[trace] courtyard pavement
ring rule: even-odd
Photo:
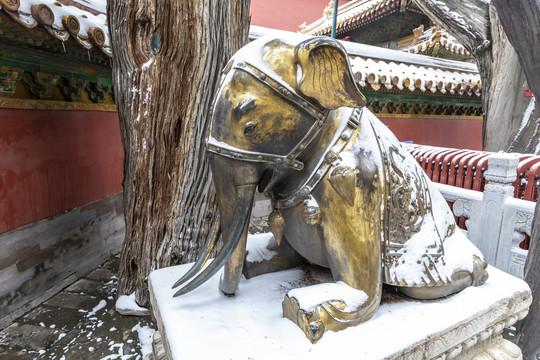
[[[103,359],[140,360],[144,359],[143,355],[151,351],[151,337],[156,327],[150,316],[142,317],[120,315],[115,309],[117,277],[119,258],[115,256],[108,260],[101,266],[18,319],[11,325],[0,332],[0,360],[33,359],[84,360]]]

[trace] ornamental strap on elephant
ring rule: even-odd
[[[481,284],[487,280],[486,264],[481,254],[456,226],[453,216],[445,201],[409,153],[401,147],[394,135],[364,106],[366,101],[354,82],[345,48],[335,40],[325,37],[308,38],[296,34],[286,40],[266,37],[253,42],[238,51],[224,69],[220,87],[213,106],[211,126],[207,144],[219,204],[224,245],[211,264],[201,270],[214,251],[220,228],[215,230],[208,239],[203,253],[193,267],[174,287],[187,283],[175,296],[187,293],[202,284],[226,264],[219,287],[228,295],[236,292],[243,269],[248,276],[298,265],[299,258],[330,269],[335,283],[326,286],[327,297],[307,306],[298,302],[302,291],[309,288],[291,290],[283,302],[284,315],[299,325],[311,341],[316,342],[327,329],[336,331],[368,320],[379,306],[383,282],[397,287],[404,293],[414,298],[431,299],[458,292],[471,285]],[[256,188],[271,198],[274,209],[268,220],[274,237],[267,247],[275,251],[280,260],[245,264],[247,229]]]

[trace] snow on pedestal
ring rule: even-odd
[[[157,338],[162,339],[165,352],[171,359],[325,359],[338,357],[344,359],[469,359],[480,353],[489,357],[489,351],[495,349],[507,359],[520,359],[521,353],[516,346],[501,338],[503,328],[511,325],[526,315],[531,301],[530,291],[526,283],[492,267],[488,268],[490,276],[486,284],[478,287],[470,287],[458,294],[438,300],[424,301],[413,300],[402,295],[383,296],[383,303],[372,318],[363,324],[337,332],[327,332],[318,343],[312,344],[294,323],[282,317],[281,301],[290,289],[306,286],[301,281],[307,276],[301,268],[258,276],[249,280],[242,279],[239,290],[235,297],[226,297],[218,291],[219,273],[199,288],[181,297],[173,298],[172,284],[188,270],[191,264],[155,270],[149,277],[150,289],[153,311],[158,323],[159,333]]]

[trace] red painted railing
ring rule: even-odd
[[[487,162],[490,152],[471,150],[444,148],[430,146],[411,144],[403,144],[421,166],[432,181],[472,190],[483,191],[485,184],[484,173],[487,168]],[[516,174],[516,180],[513,184],[515,191],[513,197],[531,201],[537,201],[538,195],[536,189],[536,185],[540,178],[540,155],[522,154],[520,158]]]
[[[472,190],[483,191],[486,181],[483,176],[487,168],[490,152],[457,149],[411,144],[403,144],[421,166],[432,181]],[[516,179],[513,184],[515,198],[537,202],[538,197],[537,184],[540,179],[540,155],[522,154],[519,158],[519,162],[516,173]],[[465,218],[455,218],[459,228],[465,228]],[[521,248],[528,249],[529,243],[529,236],[520,244]]]

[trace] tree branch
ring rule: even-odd
[[[491,0],[497,11],[504,30],[510,42],[518,55],[520,63],[525,74],[529,87],[536,99],[540,99],[540,0]]]

